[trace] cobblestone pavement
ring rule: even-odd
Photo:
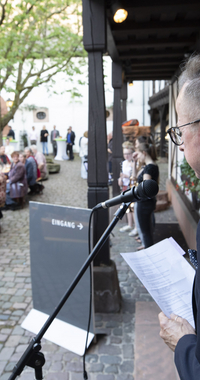
[[[7,380],[11,374],[14,366],[20,358],[27,347],[33,334],[22,329],[20,325],[32,307],[29,247],[29,210],[28,203],[24,209],[16,211],[5,211],[2,221],[2,232],[0,236],[0,357],[0,374],[1,380]],[[118,253],[133,250],[137,247],[135,239],[119,232],[119,228],[123,225],[124,220],[115,227],[111,241],[112,245],[111,252],[111,257],[116,263],[122,298],[122,307],[120,312],[115,314],[96,314],[96,327],[106,329],[106,335],[97,335],[97,342],[90,345],[86,358],[86,366],[89,380],[134,380],[134,338],[135,302],[139,300],[148,302],[152,300],[146,290]],[[44,183],[45,187],[43,195],[32,196],[32,200],[53,204],[73,206],[87,208],[87,182],[80,178],[80,171],[81,163],[77,155],[73,162],[69,161],[61,162],[61,173],[51,175],[48,181]],[[45,356],[46,362],[43,368],[43,375],[46,380],[76,380],[83,379],[82,368],[82,358],[44,339],[42,339],[42,351]],[[28,380],[34,378],[34,370],[27,367],[18,378]]]

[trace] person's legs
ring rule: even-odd
[[[44,143],[45,145],[46,154],[48,155],[48,143],[46,142]]]
[[[43,154],[45,154],[45,145],[44,144],[46,143],[42,142],[42,146]]]
[[[69,157],[68,153],[69,151],[69,144],[67,142],[66,149],[66,153],[68,156]]]
[[[72,160],[73,160],[73,156],[72,145],[70,144],[68,144],[69,155],[69,159]]]
[[[134,204],[134,213],[135,225],[137,229],[138,234],[142,243],[143,246],[144,244],[143,237],[140,226],[138,216],[138,204],[136,201]]]
[[[57,154],[57,144],[54,140],[53,145],[53,152],[54,158]]]
[[[132,212],[128,212],[127,214],[128,224],[132,229],[133,227],[133,213]]]
[[[71,160],[75,159],[74,158],[73,149],[73,145],[71,145]]]
[[[144,244],[145,248],[147,248],[153,245],[153,237],[152,218],[152,213],[155,207],[154,202],[154,200],[148,200],[150,201],[138,202],[137,209],[137,216],[141,231],[142,235],[141,236],[142,243]]]

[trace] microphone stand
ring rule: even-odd
[[[13,380],[22,373],[23,370],[26,365],[31,367],[35,369],[35,376],[36,380],[43,380],[42,371],[42,367],[45,362],[44,354],[40,352],[41,348],[41,339],[63,306],[78,283],[86,271],[109,236],[113,229],[120,219],[122,219],[131,202],[128,203],[123,203],[116,212],[113,219],[96,244],[92,251],[69,287],[65,294],[62,298],[52,314],[48,318],[39,332],[31,341],[29,345],[18,362],[15,366],[11,375],[8,380]]]

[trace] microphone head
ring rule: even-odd
[[[137,196],[142,199],[151,198],[155,197],[157,195],[159,188],[157,182],[151,179],[147,180],[145,180],[141,183],[138,185],[137,190]]]

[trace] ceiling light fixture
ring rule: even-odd
[[[129,85],[130,87],[133,86],[133,81],[129,81]]]
[[[116,1],[111,7],[112,12],[113,14],[113,18],[116,23],[121,23],[126,20],[127,16],[128,16],[128,12],[124,9],[120,1]]]

